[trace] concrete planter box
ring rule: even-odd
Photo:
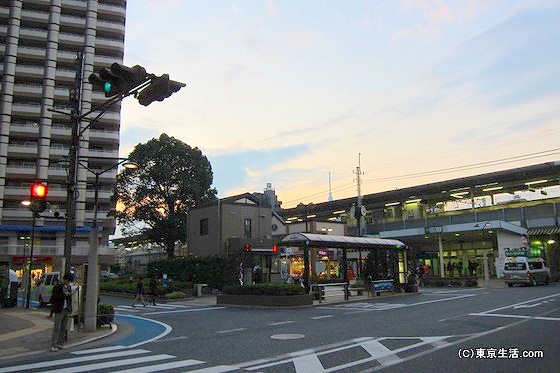
[[[313,305],[313,296],[308,294],[302,295],[287,295],[283,296],[281,295],[277,296],[265,295],[241,295],[223,294],[217,296],[217,304],[222,305],[234,305],[253,306],[276,307],[292,307]]]

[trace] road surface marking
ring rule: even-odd
[[[127,346],[127,347],[132,348],[138,347],[139,346],[162,338],[168,334],[172,331],[172,327],[162,322],[138,316],[130,315],[119,315],[119,318],[123,318],[124,319],[129,318],[141,320],[143,321],[157,324],[163,327],[164,329],[165,330],[158,335],[154,337],[147,340],[143,341]]]
[[[190,309],[174,310],[168,311],[164,311],[148,312],[142,314],[144,315],[155,315],[164,314],[179,313],[190,312],[207,311],[223,309],[227,308],[225,307],[206,307],[204,308]]]
[[[82,355],[86,354],[104,352],[127,348],[129,347],[125,346],[117,345],[118,346],[113,346],[98,348],[83,350],[72,352],[72,354],[77,355]]]
[[[53,370],[51,369],[38,373],[69,373],[86,372],[94,370],[104,369],[122,366],[138,364],[143,364],[149,362],[171,359],[176,357],[172,355],[163,354],[158,355],[147,356],[128,359],[120,360],[114,360],[85,365],[81,365],[70,367]]]
[[[278,366],[289,363],[293,363],[297,373],[308,372],[331,372],[352,367],[369,362],[377,361],[385,365],[393,365],[403,360],[396,354],[427,345],[432,345],[436,346],[446,339],[453,337],[451,334],[447,336],[425,337],[398,337],[376,338],[359,338],[351,341],[347,341],[338,347],[330,346],[323,350],[307,350],[299,351],[266,360],[261,360],[237,364],[238,369],[244,369],[252,371]],[[370,357],[358,360],[345,364],[325,369],[320,362],[318,356],[330,354],[337,352],[351,349],[356,347],[361,347],[369,353]],[[404,340],[418,340],[419,342],[393,350],[391,350],[379,342],[385,340]],[[296,359],[298,362],[298,366],[295,365]]]
[[[295,321],[284,321],[280,322],[276,322],[267,324],[270,326],[274,326],[288,324],[295,323]]]
[[[511,308],[516,306],[525,304],[550,298],[552,298],[556,297],[560,295],[560,293],[555,294],[543,297],[525,301],[510,305],[497,308],[494,309],[481,312],[482,313],[489,313],[502,310],[504,309]]]
[[[0,368],[0,373],[12,372],[31,369],[39,369],[61,365],[69,364],[78,363],[89,361],[105,359],[112,359],[118,357],[129,356],[143,354],[151,352],[147,350],[140,349],[136,350],[130,350],[118,352],[109,353],[98,355],[81,356],[79,357],[50,361],[46,361],[37,363],[33,363],[3,368]]]
[[[187,336],[179,336],[177,337],[161,339],[153,341],[152,342],[152,343],[167,342],[179,340],[189,339],[189,337]]]
[[[329,318],[333,317],[333,315],[322,315],[324,316],[318,316],[312,317],[310,318],[316,320],[320,319]]]
[[[220,334],[231,333],[241,331],[248,330],[245,328],[235,328],[237,329],[222,330],[215,332]]]
[[[540,302],[538,303],[537,303],[529,305],[522,305],[514,306],[513,309],[526,308],[530,308],[535,307],[539,305],[544,304]]]
[[[476,316],[495,317],[511,318],[528,319],[542,320],[549,321],[560,321],[560,318],[549,317],[537,316],[517,315],[505,314],[492,314],[486,313],[482,312],[484,313],[472,313],[468,315],[472,316]]]
[[[239,368],[232,366],[228,366],[220,365],[222,366],[217,366],[189,371],[187,372],[190,373],[216,373],[229,372],[234,371],[239,369]]]
[[[293,363],[297,373],[315,373],[326,372],[322,365],[319,359],[316,355],[308,355],[299,357],[293,359]]]
[[[113,371],[113,373],[144,373],[157,372],[166,370],[179,368],[196,365],[203,364],[206,362],[198,360],[190,359],[188,360],[184,360],[173,362],[165,363],[154,365],[137,367],[125,370]]]
[[[400,359],[395,353],[377,340],[372,340],[360,344],[361,347],[365,349],[367,353],[371,355],[371,358],[378,360],[379,364],[386,365],[391,362]]]

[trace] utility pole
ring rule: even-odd
[[[358,231],[356,236],[361,237],[365,234],[362,230],[362,214],[363,210],[361,188],[361,176],[364,174],[361,170],[361,152],[358,155],[358,165],[355,170],[357,186],[357,201],[355,211],[355,216],[357,221],[357,225]],[[362,259],[361,250],[358,251],[358,255],[359,253],[357,271],[358,269],[358,276],[362,275],[361,274]]]
[[[76,70],[75,79],[75,86],[70,91],[70,100],[72,107],[70,117],[72,126],[70,150],[69,151],[69,160],[67,184],[66,207],[65,239],[64,242],[64,274],[69,273],[71,258],[71,252],[74,239],[75,227],[76,187],[77,168],[78,164],[79,138],[81,118],[80,116],[81,108],[81,91],[82,83],[83,53],[78,51],[75,63]]]

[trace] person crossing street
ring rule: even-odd
[[[142,303],[143,307],[146,307],[146,304],[144,300],[144,290],[143,279],[141,276],[138,280],[137,285],[135,297],[133,300],[132,307],[135,307],[135,304],[137,301]]]

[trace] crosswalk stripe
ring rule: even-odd
[[[138,312],[142,311],[137,309],[132,308],[116,307],[114,307],[114,310],[117,311]]]
[[[230,366],[220,365],[222,366],[217,366],[199,369],[186,372],[184,373],[220,373],[234,371],[239,369],[240,368]]]
[[[176,358],[172,355],[161,354],[159,355],[147,356],[128,359],[122,360],[118,360],[108,361],[85,365],[81,365],[65,368],[54,370],[48,370],[38,373],[72,373],[87,372],[92,370],[96,370],[116,367],[121,366],[137,364]]]
[[[128,348],[128,346],[125,346],[117,345],[115,346],[111,346],[99,348],[90,349],[77,351],[72,352],[72,354],[77,355],[82,355],[94,353],[104,352],[122,349]]]
[[[137,350],[130,350],[118,352],[115,352],[97,355],[82,356],[78,357],[49,361],[40,362],[7,367],[3,368],[0,368],[0,373],[14,372],[29,369],[39,369],[56,366],[70,364],[79,363],[89,361],[105,359],[109,359],[119,357],[137,355],[143,354],[151,352],[147,350],[139,349]]]
[[[146,366],[133,368],[124,370],[114,371],[112,373],[146,373],[164,371],[164,370],[180,368],[195,365],[202,364],[206,363],[203,361],[191,359],[187,360],[183,360],[175,362],[166,363],[155,365]]]

